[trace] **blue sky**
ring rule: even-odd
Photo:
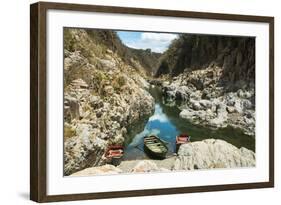
[[[142,32],[122,31],[117,31],[118,36],[119,36],[123,43],[129,47],[139,49],[148,49],[148,48],[155,52],[159,52],[161,53],[165,51],[168,47],[172,40],[178,37],[178,35],[176,34],[158,33],[146,32]]]

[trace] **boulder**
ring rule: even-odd
[[[174,170],[188,170],[201,169],[224,168],[249,167],[255,167],[255,153],[252,151],[242,147],[240,149],[222,140],[210,139],[206,139],[206,140],[185,144],[181,146],[178,152],[178,156],[174,164]]]
[[[98,133],[92,129],[92,126],[88,124],[82,124],[78,123],[76,129],[76,136],[65,140],[64,143],[64,171],[65,175],[69,175],[82,169],[92,166],[102,165],[104,162],[102,159],[102,154],[103,156],[106,146],[106,141],[101,139],[97,137]]]
[[[192,92],[189,97],[192,99],[196,100],[200,100],[202,95],[202,92],[200,91],[194,91],[196,92]]]
[[[108,85],[109,86],[105,86],[103,90],[105,94],[105,95],[109,96],[114,94],[114,88],[112,86]]]
[[[192,119],[194,117],[195,113],[188,109],[185,109],[181,111],[179,115],[180,115],[181,118],[188,119]]]
[[[204,100],[200,100],[199,103],[203,108],[208,109],[212,108],[212,102],[210,100],[206,100],[202,99]]]
[[[73,69],[79,68],[82,65],[86,65],[88,62],[88,60],[81,55],[80,52],[80,51],[69,52],[69,51],[65,49],[64,51],[66,58],[65,56],[64,63],[64,69],[67,71]]]
[[[79,107],[78,100],[75,98],[68,95],[65,95],[64,98],[64,117],[67,122],[71,122],[71,120],[75,119],[79,119],[80,115],[79,111]]]
[[[175,94],[175,99],[178,100],[183,101],[187,101],[189,98],[189,96],[192,91],[186,86],[181,86],[177,88]]]
[[[248,91],[244,91],[241,89],[240,88],[237,92],[238,97],[242,98],[246,98],[247,99],[252,97],[252,94]]]
[[[237,96],[232,92],[230,92],[226,94],[225,97],[225,102],[227,106],[234,106],[235,104],[235,98],[237,98]]]
[[[105,59],[97,58],[97,60],[100,64],[102,68],[102,70],[106,71],[115,70],[116,68],[116,62],[112,59],[109,60]]]
[[[245,100],[242,101],[243,110],[245,110],[243,111],[251,109],[252,108],[252,104],[250,100],[243,99]]]
[[[190,103],[193,110],[201,110],[202,108],[202,107],[199,101],[191,100],[190,99]]]
[[[228,113],[232,113],[236,112],[236,111],[235,107],[231,106],[227,106],[227,108],[226,108]]]
[[[216,114],[217,114],[215,118],[211,119],[210,119],[208,124],[212,127],[217,128],[222,127],[226,127],[227,125],[228,113],[226,109],[226,105],[222,103],[220,103],[216,105]]]
[[[103,103],[102,99],[98,96],[91,96],[90,98],[90,102],[89,102],[92,108],[94,109],[98,109],[102,107],[103,107]]]
[[[155,163],[149,160],[142,160],[144,161],[140,161],[131,171],[132,172],[147,172],[158,171],[159,169]]]
[[[76,79],[72,81],[70,85],[71,85],[73,89],[88,89],[89,86],[88,85],[83,79],[79,78],[80,79]]]

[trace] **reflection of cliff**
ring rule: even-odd
[[[136,135],[144,130],[144,128],[148,121],[149,115],[145,116],[143,118],[132,124],[127,128],[126,139],[125,137],[124,145],[126,146],[131,143],[133,139]]]

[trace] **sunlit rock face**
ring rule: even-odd
[[[243,147],[239,149],[236,147],[222,140],[208,139],[202,141],[194,142],[182,145],[179,150],[177,159],[175,161],[174,170],[187,170],[202,169],[225,168],[250,167],[255,167],[255,153]]]
[[[242,129],[246,135],[255,136],[255,39],[250,37],[236,37],[183,34],[169,46],[169,48],[161,57],[161,63],[155,76],[165,79],[161,84],[164,96],[170,104],[177,103],[182,111],[179,116],[196,124],[202,124],[215,129],[230,126]]]
[[[104,155],[108,145],[123,144],[126,139],[127,128],[132,124],[137,123],[140,119],[147,118],[154,111],[154,98],[147,92],[148,84],[144,77],[146,72],[141,63],[136,59],[131,63],[129,58],[124,59],[121,53],[122,49],[129,49],[123,47],[115,33],[108,31],[89,31],[82,29],[67,29],[64,34],[65,45],[64,88],[64,116],[65,120],[64,129],[64,172],[66,176],[87,167],[98,166],[104,165],[106,161]]]
[[[242,129],[245,134],[253,136],[255,135],[255,88],[253,83],[246,84],[244,81],[237,81],[233,87],[241,87],[236,90],[228,89],[227,86],[232,86],[232,84],[226,85],[226,87],[221,85],[222,69],[217,67],[212,67],[202,70],[197,70],[189,72],[185,72],[173,78],[173,81],[163,83],[162,89],[163,95],[167,100],[169,102],[179,102],[179,107],[182,111],[179,117],[190,120],[193,124],[202,124],[212,128],[223,128],[229,126]],[[198,89],[196,85],[198,79],[200,79],[203,89]]]

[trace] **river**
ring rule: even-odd
[[[230,143],[239,148],[243,146],[244,147],[249,149],[255,151],[255,141],[254,137],[246,135],[239,129],[237,129],[230,127],[214,130],[199,125],[195,125],[186,120],[179,117],[180,109],[176,106],[169,106],[165,104],[159,87],[152,87],[149,91],[155,100],[155,110],[152,116],[149,117],[148,121],[146,121],[144,127],[142,131],[137,133],[134,131],[138,128],[134,127],[130,128],[128,133],[131,140],[128,142],[124,151],[124,156],[123,160],[147,159],[148,157],[143,151],[143,137],[149,134],[154,134],[158,136],[163,140],[166,141],[169,148],[168,156],[173,154],[175,150],[175,139],[178,134],[182,133],[186,133],[190,135],[192,142],[201,140],[209,138],[222,139]]]

